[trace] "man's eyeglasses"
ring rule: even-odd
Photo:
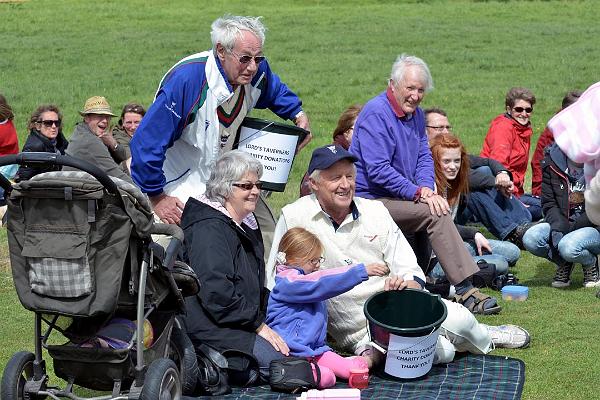
[[[448,125],[432,126],[427,125],[428,128],[431,128],[437,131],[442,131],[445,129],[447,129],[449,131],[451,131],[452,130],[452,126]]]
[[[45,127],[50,128],[53,126],[57,126],[55,127],[60,128],[61,124],[61,120],[42,120],[37,122],[40,123]]]
[[[253,58],[255,63],[258,66],[261,62],[265,60],[266,56],[256,56],[244,55],[240,55],[232,51],[229,52],[233,54],[237,57],[240,64],[248,64]]]
[[[525,107],[527,108],[519,107],[514,107],[513,110],[518,113],[520,113],[524,111],[527,113],[531,113],[533,110],[533,108],[531,107]]]
[[[309,262],[312,266],[316,266],[321,263],[324,262],[325,258],[321,256],[321,257],[309,260]]]
[[[232,183],[232,187],[233,186],[249,191],[250,191],[255,185],[258,190],[261,190],[263,183],[259,181],[255,183],[246,182],[248,183]]]

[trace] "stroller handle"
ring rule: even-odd
[[[116,185],[106,173],[94,165],[84,160],[65,155],[42,152],[24,152],[17,154],[4,156],[0,157],[0,166],[13,164],[24,165],[44,165],[67,166],[72,167],[90,174],[100,182],[107,190],[111,195],[120,196]],[[6,191],[10,190],[12,186],[9,180],[0,174],[0,185]]]

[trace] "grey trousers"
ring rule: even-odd
[[[385,198],[379,199],[388,210],[396,223],[403,233],[408,234],[419,232],[426,232],[432,247],[450,283],[455,285],[470,277],[479,270],[473,258],[466,249],[450,214],[439,216],[431,214],[428,204]]]
[[[276,222],[272,211],[269,206],[263,193],[261,193],[254,212],[255,217],[260,227],[264,246],[264,256],[265,264],[267,263],[273,241]]]

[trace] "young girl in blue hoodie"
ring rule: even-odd
[[[383,276],[390,271],[384,264],[359,264],[323,270],[319,270],[324,247],[316,236],[303,228],[296,227],[289,230],[284,234],[279,244],[275,285],[269,296],[266,324],[284,339],[290,350],[290,355],[311,358],[318,364],[321,372],[320,388],[335,386],[336,377],[347,379],[353,369],[368,369],[367,360],[361,356],[343,357],[337,354],[326,344],[327,326],[327,309],[326,300],[345,292],[364,281],[370,276]]]

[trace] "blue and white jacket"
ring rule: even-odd
[[[275,278],[275,285],[269,296],[266,324],[280,335],[289,347],[291,355],[309,357],[318,356],[332,349],[326,344],[327,324],[327,309],[326,300],[348,291],[363,281],[369,280],[364,264],[357,265],[321,270],[306,275],[302,269],[278,266],[278,272]]]
[[[231,98],[234,92],[219,61],[211,50],[186,57],[173,66],[162,78],[153,103],[144,117],[130,144],[132,159],[131,168],[132,178],[145,194],[155,196],[164,193],[177,197],[185,203],[190,196],[197,196],[203,193],[213,165],[219,155],[220,148],[219,125],[217,108]],[[254,108],[268,108],[283,119],[291,119],[301,111],[301,101],[270,69],[266,60],[260,64],[257,72],[251,83],[244,86],[247,110],[242,110],[245,114]]]

